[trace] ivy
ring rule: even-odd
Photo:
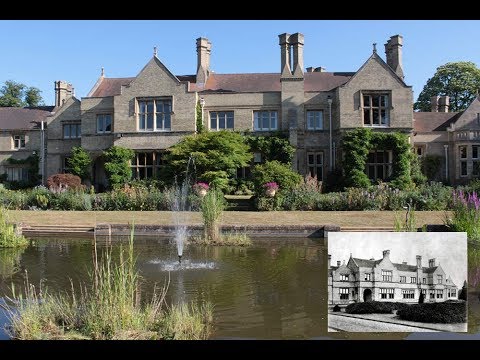
[[[372,184],[365,172],[365,168],[369,152],[376,149],[383,150],[391,150],[393,155],[392,174],[388,180],[394,188],[405,189],[415,186],[412,179],[411,168],[412,154],[410,145],[406,134],[396,132],[392,133],[374,132],[368,128],[359,128],[345,133],[343,140],[343,145],[345,156],[343,163],[343,167],[345,175],[345,181],[346,187],[367,187]]]
[[[286,134],[278,131],[269,136],[257,136],[249,134],[245,136],[245,140],[253,152],[262,153],[262,162],[275,160],[285,164],[291,164],[296,149],[290,144]]]
[[[39,172],[39,156],[35,154],[28,157],[24,159],[18,159],[10,158],[6,159],[6,163],[13,165],[28,165],[29,177],[29,181],[21,184],[16,184],[20,187],[31,187],[36,186],[40,179]]]
[[[202,120],[202,108],[200,104],[200,101],[197,101],[196,108],[196,123],[197,133],[201,133],[204,132],[205,128]]]

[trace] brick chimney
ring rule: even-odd
[[[394,35],[389,39],[385,45],[385,51],[386,55],[387,63],[398,76],[402,79],[404,78],[402,59],[402,55],[403,37],[400,35]]]
[[[197,53],[197,76],[196,80],[197,84],[202,84],[203,86],[206,82],[210,73],[210,59],[211,49],[212,43],[206,38],[201,37],[196,39]]]
[[[290,36],[290,44],[292,45],[293,55],[293,65],[292,63],[293,76],[297,78],[303,78],[304,76],[303,68],[304,64],[303,50],[304,42],[304,35],[300,33],[295,33]]]
[[[430,268],[435,267],[435,258],[431,259],[429,259],[429,266]]]
[[[439,96],[432,96],[431,99],[431,112],[438,112],[438,108]]]
[[[383,253],[383,259],[387,258],[389,259],[390,250],[384,250]]]
[[[338,267],[341,266],[341,261],[337,261],[337,265]]]
[[[59,80],[61,81],[56,81],[54,82],[55,86],[55,106],[59,107],[63,105],[67,100],[73,96],[73,89],[72,84],[68,83],[65,81]]]
[[[290,34],[286,33],[284,33],[279,35],[279,43],[281,50],[281,69],[280,69],[282,78],[283,77],[287,76],[291,76],[291,68],[290,63],[291,57],[290,52],[291,54],[291,47],[289,41]]]
[[[448,112],[449,110],[449,96],[440,96],[438,100],[438,112]]]
[[[417,254],[416,259],[417,268],[422,268],[421,261],[422,260],[422,256],[418,255]]]

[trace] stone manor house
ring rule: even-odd
[[[401,132],[410,135],[412,146],[419,156],[434,154],[441,158],[441,164],[434,179],[457,184],[479,176],[480,168],[480,102],[477,98],[467,110],[461,113],[448,113],[448,97],[435,97],[432,101],[432,112],[412,112],[413,96],[412,88],[405,83],[402,62],[403,37],[399,35],[392,36],[385,45],[386,62],[377,52],[375,43],[371,56],[355,72],[329,72],[321,67],[304,67],[304,36],[300,33],[279,35],[279,72],[220,74],[214,72],[210,66],[212,43],[204,37],[196,40],[197,70],[194,75],[174,75],[159,59],[155,49],[153,56],[135,77],[109,78],[102,73],[87,96],[80,99],[75,97],[72,84],[62,81],[55,81],[55,105],[51,107],[29,108],[0,108],[0,172],[10,180],[26,180],[32,175],[22,160],[34,154],[45,155],[40,167],[44,179],[53,174],[66,171],[66,162],[73,146],[83,146],[93,157],[92,180],[98,190],[107,185],[101,153],[112,145],[132,148],[136,154],[131,164],[135,178],[152,178],[162,171],[163,162],[162,154],[184,137],[196,133],[196,105],[202,103],[202,119],[205,127],[211,131],[226,130],[248,130],[256,134],[267,134],[277,131],[285,132],[296,151],[292,166],[302,175],[310,174],[322,181],[328,172],[340,167],[342,156],[342,135],[345,131],[360,127],[368,127],[380,132]],[[370,152],[365,170],[372,180],[386,179],[392,172],[393,153],[385,149],[375,149]],[[261,154],[256,154],[254,162],[262,162]],[[42,153],[40,143],[46,145]]]
[[[458,289],[449,276],[445,273],[440,264],[437,265],[435,259],[429,259],[427,267],[422,266],[422,259],[421,255],[416,255],[416,265],[410,265],[405,262],[401,263],[393,263],[390,259],[390,250],[384,250],[382,260],[353,258],[351,254],[347,263],[338,261],[336,266],[331,266],[331,255],[328,255],[329,276],[328,281],[328,304],[335,305],[346,305],[354,302],[375,301],[409,302],[417,303],[422,292],[424,296],[424,302],[439,302],[458,299]]]

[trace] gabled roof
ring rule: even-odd
[[[359,267],[365,267],[372,268],[376,265],[382,261],[383,260],[369,260],[356,258],[352,258]]]
[[[413,125],[414,131],[421,132],[444,131],[453,123],[460,117],[463,112],[413,112]]]
[[[39,127],[38,123],[42,121],[46,121],[46,119],[54,108],[54,106],[43,106],[39,107],[30,107],[26,108],[8,107],[0,107],[0,130],[27,130],[37,128]]]
[[[87,95],[87,97],[107,97],[116,95],[120,95],[121,91],[121,86],[130,84],[135,78],[134,77],[120,78],[107,78],[103,77],[100,81],[96,89],[92,93]]]
[[[191,83],[190,89],[194,91],[201,91],[207,93],[236,92],[281,92],[280,73],[255,73],[233,74],[220,74],[212,73],[209,77],[204,87],[200,88],[196,86],[196,75],[180,75],[175,77],[180,81],[187,81]],[[304,88],[306,92],[313,92],[330,91],[345,83],[352,77],[354,73],[346,72],[313,72],[304,74],[305,82]],[[136,77],[118,78],[104,78],[99,80],[87,97],[106,97],[120,95],[121,85],[129,85]]]
[[[406,87],[409,87],[404,81],[402,78],[400,78],[390,66],[375,52],[372,53],[372,54],[359,69],[345,84],[347,84],[355,78],[363,69],[370,61],[376,61],[384,68],[402,85]]]

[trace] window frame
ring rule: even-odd
[[[174,104],[173,97],[154,97],[150,98],[136,98],[137,114],[137,132],[172,132],[172,127],[174,111]],[[158,103],[168,103],[169,105],[170,112],[161,111],[161,112],[157,111]],[[162,128],[158,127],[158,114],[163,114],[162,119]],[[167,113],[169,116],[169,121],[170,127],[165,127],[165,116]],[[149,121],[150,123],[149,115],[151,115],[152,128],[148,127]],[[149,103],[152,103],[151,111],[149,111]],[[142,111],[142,104],[145,103],[144,111]],[[161,109],[164,109],[165,104],[163,104]],[[144,127],[141,126],[142,122],[144,123]],[[113,126],[113,116],[112,118],[112,128]]]
[[[363,275],[365,275],[364,279],[366,279],[363,281],[371,281],[371,273],[366,273]]]
[[[26,146],[26,135],[24,134],[13,134],[12,137],[13,145],[13,149],[19,150],[20,149],[24,149]],[[17,145],[18,142],[18,147]]]
[[[254,110],[253,113],[253,130],[261,132],[276,131],[278,130],[278,111],[276,110]],[[263,127],[264,123],[264,114],[268,114],[268,119],[269,127],[267,128]],[[260,127],[256,127],[256,124],[260,124],[261,122],[262,126]],[[274,120],[275,126],[274,128],[272,125],[272,120]],[[276,116],[271,116],[274,115]]]
[[[104,113],[100,114],[96,114],[96,133],[99,134],[108,134],[112,133],[113,125],[113,117],[111,113]],[[106,127],[107,118],[106,120],[107,115],[110,119],[110,130],[106,130],[107,126]],[[102,123],[101,130],[99,130],[99,120],[102,119]]]
[[[411,279],[410,283],[415,284],[417,283],[417,277],[411,277]]]
[[[66,140],[75,139],[81,139],[81,123],[79,122],[75,122],[77,123],[63,123],[62,126],[62,133],[63,139],[68,139]],[[75,132],[76,136],[73,137],[72,134],[72,128],[75,128]],[[69,135],[67,136],[66,137],[65,131],[68,127],[69,131]]]
[[[311,175],[309,176],[315,177],[316,175],[317,181],[323,181],[324,169],[324,164],[325,160],[324,153],[323,151],[308,151],[306,154],[306,166],[307,172]],[[314,156],[313,157],[314,160],[312,164],[310,161],[310,156]],[[321,161],[319,165],[318,161],[318,156],[320,156]],[[319,168],[320,170],[320,175],[322,176],[319,176]]]
[[[391,270],[383,270],[383,269],[381,270],[382,280],[384,282],[392,282],[393,280],[393,271]]]
[[[156,179],[166,164],[163,158],[164,152],[160,151],[139,151],[135,153],[134,158],[130,160],[130,167],[132,170],[132,179]],[[143,164],[139,164],[141,154],[145,155]],[[152,158],[151,164],[147,164],[149,154],[151,154]],[[151,172],[151,176],[148,176],[148,169],[152,169]],[[135,160],[135,164],[133,164],[133,160]],[[143,173],[143,178],[142,175],[142,171]]]
[[[437,284],[443,284],[443,275],[439,274],[437,274]]]
[[[390,110],[392,109],[391,104],[391,91],[371,91],[365,90],[360,93],[361,98],[360,99],[361,103],[360,104],[361,109],[362,123],[363,127],[382,128],[386,128],[390,127]],[[385,103],[383,106],[380,98],[377,100],[378,106],[375,106],[373,101],[374,97],[384,97],[385,99]],[[378,113],[378,117],[379,123],[377,124],[374,123],[374,115],[375,109]],[[382,110],[386,111],[385,112],[385,118],[386,120],[385,124],[382,124]],[[365,122],[365,116],[367,109],[368,111],[369,122],[367,125]],[[366,105],[365,98],[367,97],[369,98],[368,105]]]
[[[231,131],[235,130],[235,111],[233,110],[226,110],[224,111],[209,111],[209,123],[208,123],[210,131],[219,131],[226,130]],[[216,120],[215,118],[216,127],[212,129],[212,114],[216,114]],[[229,118],[228,117],[229,114],[232,114],[232,128],[228,127]],[[219,127],[220,123],[222,119],[219,116],[219,114],[223,114],[223,120],[225,127]]]
[[[406,283],[406,276],[400,276],[400,281],[398,282],[402,283]]]
[[[391,150],[374,149],[369,151],[365,165],[365,171],[370,181],[374,181],[374,182],[379,180],[383,181],[387,181],[391,177],[393,173],[393,151]],[[378,176],[378,167],[381,166],[383,170],[384,175],[383,179]],[[370,167],[373,167],[374,173],[374,178],[370,178]],[[379,162],[378,157],[379,157],[379,153],[383,153],[383,162]],[[369,162],[368,158],[372,153],[374,157],[374,162]],[[385,161],[385,154],[387,158]]]
[[[349,288],[339,288],[340,301],[341,300],[349,300]]]
[[[27,182],[30,178],[30,172],[28,167],[22,166],[6,166],[5,168],[5,172],[7,175],[7,181]]]
[[[340,281],[349,281],[349,275],[347,274],[340,274]]]
[[[306,118],[305,123],[306,130],[311,131],[321,131],[325,130],[324,123],[324,110],[322,109],[307,109],[305,114]],[[313,115],[314,127],[310,126],[309,116],[312,112],[314,116]],[[320,114],[320,118],[316,120],[316,113]],[[320,126],[317,126],[317,120],[319,121],[318,124]]]

